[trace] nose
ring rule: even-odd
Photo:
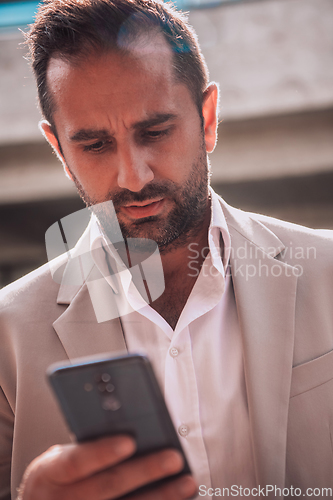
[[[154,179],[154,174],[149,165],[147,156],[144,151],[140,148],[133,146],[127,144],[120,147],[118,147],[117,155],[118,165],[118,186],[121,188],[127,189],[133,192],[138,192],[149,182]]]

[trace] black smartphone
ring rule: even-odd
[[[70,430],[75,435],[78,442],[82,442],[103,436],[123,433],[133,436],[137,444],[136,456],[167,448],[175,448],[182,454],[184,461],[184,468],[180,474],[191,474],[190,469],[168,411],[162,394],[150,363],[146,357],[139,355],[127,355],[122,357],[89,360],[85,358],[73,360],[71,364],[63,365],[58,364],[50,366],[47,372],[48,378],[55,393]]]

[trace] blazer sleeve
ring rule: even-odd
[[[12,442],[13,438],[14,416],[6,397],[1,387],[0,388],[0,500],[11,500],[10,488],[11,468]]]

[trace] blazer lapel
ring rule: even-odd
[[[78,357],[98,354],[108,352],[112,353],[127,352],[119,317],[108,321],[98,323],[95,314],[89,293],[86,285],[83,285],[79,292],[75,296],[66,311],[52,324],[67,354],[70,359]]]
[[[127,351],[119,317],[108,321],[98,322],[86,281],[95,279],[94,286],[106,287],[91,257],[89,243],[89,227],[77,244],[63,271],[57,302],[61,304],[69,304],[68,309],[52,324],[69,358],[94,355],[109,352],[113,354]],[[110,309],[112,306],[112,290],[108,287],[108,295],[110,299]],[[94,296],[98,296],[98,289]]]
[[[294,333],[294,323],[297,274],[292,266],[283,263],[276,259],[284,247],[280,240],[268,229],[259,222],[238,210],[235,218],[235,210],[224,206],[224,211],[228,222],[232,245],[230,264],[240,325],[243,341],[245,374],[255,467],[258,485],[275,485],[283,489],[285,478],[287,425],[292,368]],[[270,496],[275,497],[273,492]]]

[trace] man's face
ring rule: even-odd
[[[55,103],[54,119],[65,165],[87,206],[112,200],[124,236],[154,239],[162,249],[172,242],[181,242],[198,228],[207,214],[208,204],[208,174],[205,139],[205,135],[200,116],[189,91],[185,85],[176,82],[172,67],[171,51],[162,37],[156,36],[154,42],[137,44],[130,56],[112,52],[91,56],[75,65],[60,59],[51,59],[48,71],[48,84]],[[106,232],[109,215],[106,211],[97,214]]]

